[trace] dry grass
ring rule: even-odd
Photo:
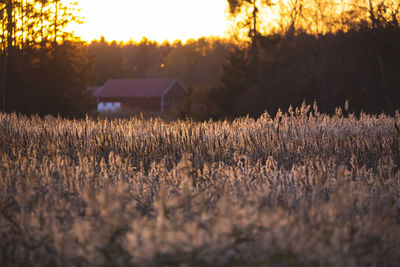
[[[158,119],[104,119],[68,120],[50,117],[45,118],[0,114],[0,266],[296,266],[400,266],[400,151],[399,112],[395,117],[362,115],[358,118],[352,115],[343,116],[339,108],[335,116],[324,115],[304,106],[300,109],[270,119],[267,114],[256,120],[244,118],[233,121],[199,123],[190,121],[165,122]]]

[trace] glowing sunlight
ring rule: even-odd
[[[86,23],[79,25],[75,24],[70,26],[70,30],[75,32],[76,35],[87,41],[100,38],[100,36],[104,36],[106,40],[128,41],[131,39],[135,41],[140,41],[143,37],[160,42],[167,40],[172,42],[177,39],[184,41],[193,38],[198,38],[204,36],[224,36],[228,27],[228,23],[226,16],[227,0],[171,0],[167,1],[163,0],[115,0],[111,1],[103,0],[79,0],[80,14]],[[63,0],[69,2],[72,0]]]

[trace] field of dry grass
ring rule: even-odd
[[[270,118],[266,113],[258,119],[243,118],[232,121],[210,122],[176,121],[167,123],[159,119],[100,119],[72,120],[50,117],[28,117],[12,114],[0,114],[0,266],[400,266],[400,116],[398,112],[395,117],[362,114],[358,117],[351,114],[343,115],[340,109],[332,116],[320,114],[311,107],[304,107]]]

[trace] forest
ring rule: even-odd
[[[327,0],[295,0],[276,2],[252,0],[229,0],[229,15],[235,26],[229,38],[202,38],[185,42],[159,43],[144,38],[141,42],[106,42],[104,38],[86,43],[66,30],[66,26],[73,21],[80,22],[78,4],[66,5],[58,0],[9,0],[1,2],[0,46],[1,50],[0,74],[1,111],[43,115],[48,114],[77,117],[95,113],[96,101],[85,89],[89,86],[101,86],[107,80],[113,78],[179,78],[189,89],[185,102],[174,112],[177,117],[190,117],[196,120],[231,118],[248,115],[257,117],[267,110],[270,114],[306,103],[317,102],[322,112],[331,113],[348,100],[350,111],[393,114],[400,104],[400,31],[400,2],[396,0],[374,0],[342,2]],[[274,14],[279,14],[276,19],[267,19]]]

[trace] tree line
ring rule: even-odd
[[[67,24],[74,21],[79,23],[81,19],[77,15],[77,3],[67,4],[59,0],[3,0],[0,4],[0,15],[1,21],[0,25],[1,73],[0,79],[1,95],[1,110],[8,112],[16,111],[24,113],[57,114],[68,116],[82,115],[95,105],[95,101],[86,91],[91,64],[87,54],[87,48],[66,29]]]
[[[291,106],[300,106],[303,101],[310,103],[317,101],[321,110],[330,113],[334,112],[336,107],[343,106],[348,99],[351,111],[358,112],[362,111],[374,113],[386,112],[391,114],[400,107],[400,30],[399,26],[400,12],[400,0],[363,1],[299,0],[281,1],[275,4],[270,1],[252,0],[228,0],[231,16],[238,19],[238,32],[247,33],[247,44],[237,47],[229,54],[225,63],[219,86],[209,92],[206,98],[210,106],[205,110],[212,111],[215,118],[240,116],[248,114],[256,117],[266,111],[274,114],[279,108],[286,110]],[[263,12],[268,14],[272,9],[279,14],[274,26],[264,27]],[[189,109],[203,120],[211,114],[199,114]],[[269,28],[269,32],[262,31]]]
[[[44,114],[59,114],[69,116],[78,116],[95,110],[95,99],[85,90],[88,85],[101,86],[110,78],[178,78],[190,89],[184,103],[176,110],[181,117],[189,116],[198,120],[229,118],[246,115],[257,116],[266,111],[273,115],[280,108],[285,111],[291,106],[299,106],[304,100],[308,103],[317,102],[321,111],[331,113],[348,99],[351,111],[382,112],[392,113],[400,107],[400,0],[353,0],[349,1],[311,0],[270,1],[264,0],[228,0],[231,19],[238,22],[231,39],[220,39],[202,38],[184,43],[178,42],[161,44],[145,39],[138,43],[108,43],[102,38],[89,44],[82,43],[65,30],[68,21],[79,21],[74,5],[65,6],[58,0],[24,0],[16,1],[1,1],[1,74],[2,110]]]
[[[189,116],[201,120],[227,118],[233,118],[246,115],[257,116],[267,111],[273,115],[279,109],[286,110],[291,106],[300,106],[303,102],[312,103],[316,101],[321,111],[329,113],[335,112],[335,108],[349,102],[351,111],[377,113],[383,112],[392,113],[400,106],[400,34],[398,21],[400,17],[400,0],[367,1],[295,0],[275,2],[260,0],[228,0],[231,17],[237,21],[235,35],[229,41],[204,39],[190,41],[186,44],[159,44],[144,39],[140,44],[108,44],[103,40],[90,44],[89,51],[96,58],[92,81],[99,86],[109,78],[133,78],[178,77],[191,89],[185,101],[178,111],[181,117]],[[267,19],[274,13],[280,15],[273,21]]]
[[[90,79],[91,85],[102,86],[108,79],[127,78],[179,78],[188,88],[207,87],[214,87],[218,86],[220,76],[222,73],[222,66],[228,53],[235,46],[227,40],[215,38],[202,38],[195,40],[189,40],[185,43],[178,41],[172,44],[167,42],[161,44],[144,38],[139,42],[119,43],[115,42],[107,43],[103,37],[99,40],[92,41],[88,46],[88,54],[93,60],[93,68]]]

